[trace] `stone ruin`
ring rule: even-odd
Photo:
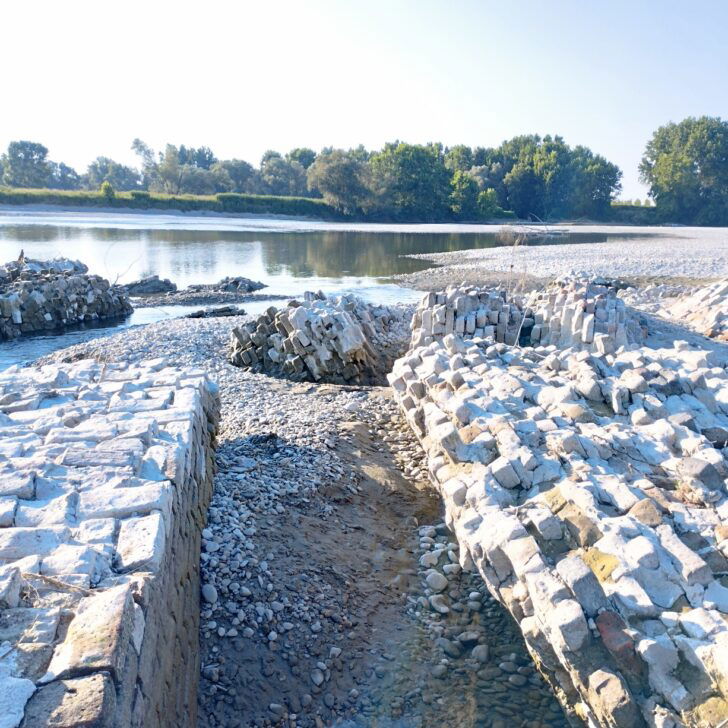
[[[643,333],[635,314],[629,314],[623,301],[617,297],[617,290],[603,279],[592,280],[579,277],[567,277],[556,281],[545,290],[533,292],[530,296],[511,294],[506,288],[487,289],[470,286],[451,286],[442,292],[425,294],[414,316],[411,348],[426,345],[451,333],[466,339],[473,338],[491,339],[497,343],[529,345],[552,345],[598,351],[635,342],[643,340]]]
[[[404,308],[368,304],[352,295],[328,298],[322,293],[306,292],[303,302],[292,301],[283,309],[270,308],[255,321],[232,330],[230,362],[236,366],[302,381],[327,382],[341,384],[381,384],[394,359],[405,349],[409,331],[409,314]]]
[[[6,264],[0,268],[0,341],[17,337],[23,334],[60,329],[64,327],[126,316],[133,310],[126,293],[121,287],[111,285],[108,281],[97,275],[89,275],[87,267],[80,262],[61,258],[48,261],[39,261],[27,259]]]
[[[715,352],[694,350],[678,340],[671,349],[653,349],[628,340],[640,332],[628,324],[631,314],[615,303],[614,291],[587,287],[587,298],[560,283],[555,299],[551,290],[532,296],[533,326],[548,327],[547,345],[515,347],[480,336],[437,335],[413,348],[396,362],[389,379],[404,414],[427,454],[430,477],[445,502],[447,521],[459,537],[462,567],[478,570],[493,596],[503,604],[518,623],[534,659],[572,717],[592,725],[624,727],[725,726],[728,707],[728,373]],[[582,333],[593,302],[594,337],[590,343]],[[489,292],[474,290],[469,301],[491,301]],[[552,343],[554,313],[559,313],[560,331]],[[437,293],[432,308],[443,305]],[[581,326],[573,324],[581,311]]]
[[[216,388],[201,371],[175,369],[158,359],[131,366],[83,360],[70,365],[16,368],[0,373],[0,685],[1,725],[10,728],[105,726],[113,727],[195,726],[197,711],[200,537],[212,492],[213,450],[219,404]]]
[[[681,321],[705,336],[723,341],[728,341],[728,279],[724,279],[713,284],[700,288],[696,291],[687,295],[681,296],[667,309],[667,313],[672,317]]]

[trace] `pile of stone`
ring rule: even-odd
[[[21,260],[0,267],[0,341],[29,333],[54,330],[69,326],[125,316],[132,312],[132,308],[125,291],[97,275],[88,275],[86,266],[76,261],[57,259],[50,261]]]
[[[102,364],[86,359],[71,365],[8,370],[0,375],[0,695],[3,726],[106,726],[195,725],[196,691],[199,670],[197,645],[200,535],[212,489],[213,447],[218,411],[217,391],[202,371],[168,368],[161,359],[134,366]]]
[[[210,307],[191,312],[184,317],[192,319],[203,318],[228,317],[245,315],[245,311],[242,307],[232,306],[221,306],[219,307]]]
[[[728,341],[728,279],[724,279],[713,284],[700,288],[689,294],[679,297],[667,310],[668,315],[690,326],[701,334],[724,341]]]
[[[369,384],[382,382],[394,359],[404,351],[409,334],[409,312],[404,308],[368,304],[352,295],[328,298],[322,293],[306,292],[303,302],[292,301],[282,310],[271,307],[255,321],[232,330],[230,360],[233,365],[298,380],[318,381],[344,384]]]
[[[618,287],[606,279],[588,279],[577,277],[565,277],[554,282],[543,291],[533,291],[525,306],[523,328],[530,333],[529,340],[532,345],[554,345],[560,348],[572,348],[601,353],[614,353],[615,348],[631,343],[641,342],[644,338],[644,332],[637,317],[627,309],[623,300],[617,297]]]
[[[454,334],[466,338],[492,338],[498,342],[515,343],[521,332],[524,318],[523,311],[524,301],[522,296],[511,297],[505,289],[480,288],[461,285],[448,287],[445,291],[428,293],[423,298],[413,317],[411,346],[415,347],[428,344],[449,334]]]
[[[123,286],[127,293],[131,296],[139,296],[156,294],[173,292],[177,291],[177,285],[168,279],[161,279],[156,275],[147,276]]]
[[[428,293],[423,298],[414,316],[411,347],[423,346],[451,334],[467,339],[472,338],[491,339],[498,343],[529,345],[549,345],[606,352],[605,346],[613,353],[614,347],[641,341],[644,337],[640,324],[634,314],[630,314],[624,302],[617,297],[618,287],[605,279],[588,279],[571,276],[556,281],[543,291],[535,291],[527,298],[520,295],[510,295],[506,289],[464,286],[450,286],[445,291]]]
[[[225,292],[248,293],[256,291],[266,287],[262,282],[256,281],[240,276],[227,277],[216,283],[212,284],[199,284],[189,285],[187,290],[191,291],[200,292],[204,291],[211,292]]]
[[[593,351],[544,346],[517,348],[485,339],[449,335],[415,348],[396,362],[390,380],[400,406],[427,453],[429,474],[445,501],[447,521],[459,538],[462,567],[478,570],[489,589],[518,622],[534,659],[568,710],[596,726],[722,726],[728,714],[728,448],[728,376],[711,352],[691,350],[683,341],[668,350],[616,344],[617,330],[606,329],[606,344]],[[544,306],[558,304],[545,295]],[[609,317],[609,294],[604,309]]]

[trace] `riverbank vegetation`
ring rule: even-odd
[[[323,148],[320,152],[301,147],[284,154],[267,150],[257,168],[241,159],[218,159],[210,148],[169,144],[160,152],[136,138],[131,146],[141,162],[138,169],[98,156],[83,174],[48,158],[48,149],[37,142],[12,141],[0,160],[0,202],[15,204],[30,203],[96,205],[119,207],[301,215],[329,218],[411,222],[481,221],[511,218],[547,220],[580,219],[644,224],[667,222],[694,224],[728,224],[728,123],[705,117],[660,127],[648,144],[639,170],[656,205],[618,202],[622,173],[617,166],[584,146],[570,147],[560,136],[521,135],[494,147],[445,146],[434,143],[420,145],[394,141],[379,150]]]

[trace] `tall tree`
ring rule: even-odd
[[[52,189],[75,190],[81,188],[81,176],[71,167],[63,163],[48,162],[50,170],[47,182],[47,186]]]
[[[451,180],[450,206],[452,213],[457,219],[468,220],[474,220],[478,215],[477,205],[478,195],[478,185],[472,176],[467,172],[457,168]]]
[[[463,145],[457,145],[446,150],[444,159],[446,167],[453,173],[459,170],[464,172],[470,169],[473,165],[473,153],[470,147]]]
[[[316,158],[316,153],[313,149],[302,147],[304,148],[296,148],[292,150],[286,155],[286,159],[290,162],[297,162],[306,170],[311,166]]]
[[[704,116],[699,118],[689,117],[678,123],[670,123],[657,129],[647,145],[639,168],[642,181],[649,185],[650,195],[656,202],[658,215],[663,219],[690,224],[728,225],[728,123],[717,117]]]
[[[307,179],[309,189],[320,193],[327,203],[346,214],[351,214],[365,210],[370,206],[372,194],[369,185],[369,170],[366,163],[358,159],[356,155],[339,149],[322,151],[307,171]]]
[[[29,141],[12,141],[8,146],[7,153],[2,157],[3,177],[3,184],[13,187],[34,188],[42,188],[47,186],[51,175],[51,166],[47,157],[48,149],[42,144]]]
[[[450,174],[444,163],[444,154],[440,144],[414,145],[398,142],[386,144],[383,150],[373,155],[370,161],[374,187],[378,200],[378,205],[381,211],[402,219],[413,220],[437,220],[445,218],[449,213]]]
[[[286,196],[302,196],[306,194],[307,187],[305,170],[301,164],[295,161],[290,162],[285,159],[278,152],[268,151],[263,156],[260,169],[260,177],[264,191],[268,194]]]
[[[99,189],[104,182],[108,181],[115,190],[129,190],[140,189],[142,180],[139,171],[131,167],[123,165],[107,157],[100,156],[89,164],[85,177],[86,186],[90,189]]]

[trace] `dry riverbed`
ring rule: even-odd
[[[200,726],[397,726],[401,727],[564,726],[566,721],[554,698],[534,670],[517,629],[503,609],[489,597],[479,577],[460,571],[457,544],[440,519],[440,504],[427,486],[421,450],[400,417],[387,388],[351,388],[291,383],[241,371],[225,362],[229,329],[245,318],[214,320],[175,320],[130,330],[53,354],[55,360],[92,356],[107,360],[134,361],[164,354],[175,364],[206,367],[220,384],[222,411],[214,495],[203,540],[202,556]]]

